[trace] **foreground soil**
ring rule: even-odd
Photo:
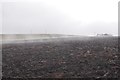
[[[29,43],[9,44],[3,44],[2,51],[2,62],[3,78],[88,78],[86,77],[91,78],[91,77],[98,78],[117,78],[119,77],[119,73],[120,65],[119,66],[120,61],[118,59],[119,55],[118,48],[118,39],[115,37],[111,38],[92,38],[85,40],[73,39],[56,41],[40,42]]]

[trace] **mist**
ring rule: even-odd
[[[41,0],[41,2],[3,2],[2,5],[2,11],[1,9],[2,15],[2,33],[0,30],[0,33],[7,34],[61,34],[80,35],[94,35],[98,33],[107,33],[111,34],[116,35],[118,34],[117,17],[115,14],[117,14],[117,7],[114,7],[114,5],[110,6],[110,5],[112,2],[112,0],[110,1],[109,6],[110,8],[109,8],[104,5],[108,5],[104,3],[103,2],[103,6],[100,7],[100,5],[98,5],[96,1],[92,0],[96,3],[95,5],[92,1],[89,6],[89,3],[87,8],[83,5],[81,5],[86,3],[84,2],[80,2],[77,0],[74,1],[72,0],[69,1],[65,0],[65,2],[61,1],[54,1],[49,3],[49,1],[45,0],[46,1]],[[108,9],[109,10],[105,12],[106,9]],[[93,4],[94,6],[90,5]],[[110,9],[112,7],[111,11]],[[103,10],[101,10],[99,9],[103,9]],[[59,4],[57,3],[60,2]],[[67,4],[64,3],[69,3]],[[112,13],[109,12],[114,12]],[[72,5],[73,3],[73,7]],[[90,10],[89,8],[90,6]],[[98,11],[97,9],[98,7]],[[100,12],[102,13],[99,13]]]

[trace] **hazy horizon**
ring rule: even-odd
[[[91,0],[92,1],[86,0],[83,1],[77,0],[35,0],[2,0],[0,6],[0,17],[1,17],[0,21],[1,25],[0,26],[1,28],[0,33],[3,34],[57,34],[76,35],[94,35],[99,34],[106,33],[114,35],[118,35],[118,1],[120,0],[99,0],[101,1]]]

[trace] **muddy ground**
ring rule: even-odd
[[[2,70],[3,78],[93,78],[91,77],[98,78],[117,78],[120,76],[119,73],[120,66],[119,56],[120,53],[118,51],[118,38],[116,37],[113,37],[109,38],[91,38],[86,40],[82,39],[72,39],[66,40],[62,39],[58,41],[53,41],[41,42],[25,43],[7,44],[3,44],[2,49]]]

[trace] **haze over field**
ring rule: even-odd
[[[33,0],[1,0],[0,9],[0,18],[1,16],[0,21],[3,24],[1,25],[0,25],[2,29],[1,29],[0,33],[7,34],[51,34],[62,34],[81,35],[94,35],[98,33],[107,33],[115,35],[118,35],[118,11],[118,2],[119,0],[77,0]]]
[[[0,0],[0,39],[0,78],[4,79],[5,78],[63,78],[117,78],[120,76],[119,73],[119,54],[118,32],[118,0]]]
[[[67,35],[53,34],[4,34],[0,35],[0,41],[9,41],[22,40],[34,40],[41,39],[39,40],[45,39],[58,38],[63,38],[70,37],[74,37],[71,35]]]

